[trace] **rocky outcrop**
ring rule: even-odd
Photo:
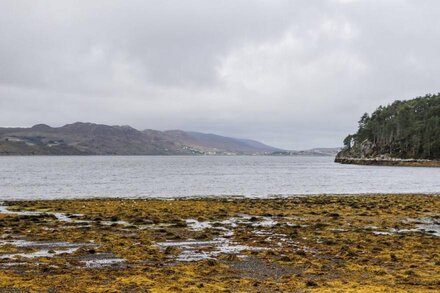
[[[335,162],[343,164],[371,165],[386,166],[402,166],[425,167],[440,167],[440,160],[415,159],[411,158],[410,159],[394,158],[387,154],[378,154],[376,150],[375,145],[370,142],[365,140],[361,144],[353,146],[350,148],[346,147],[337,154],[335,158]]]
[[[396,101],[387,106],[380,106],[370,116],[367,112],[360,118],[358,132],[348,135],[344,140],[344,149],[336,157],[335,162],[370,165],[372,164],[381,165],[422,166],[438,166],[440,159],[440,94],[434,95],[428,95],[405,101]]]
[[[335,162],[343,164],[371,165],[386,166],[397,166],[420,167],[440,167],[440,160],[431,160],[409,159],[404,159],[382,158],[379,157],[375,158],[360,158],[344,157],[338,156],[335,158]]]

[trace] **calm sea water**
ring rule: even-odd
[[[211,195],[241,195],[261,197],[273,195],[370,193],[403,193],[407,192],[428,193],[440,193],[440,168],[387,167],[344,165],[334,163],[332,157],[284,157],[250,156],[219,157],[139,156],[126,157],[122,156],[90,156],[40,157],[0,157],[0,199],[44,199],[85,197],[169,197]]]

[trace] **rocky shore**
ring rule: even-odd
[[[316,196],[262,199],[231,198],[209,199],[141,200],[121,199],[59,200],[5,202],[0,208],[0,292],[272,292],[400,292],[417,291],[432,292],[440,290],[440,262],[438,250],[440,243],[440,197],[435,195],[371,195],[367,196]]]
[[[335,158],[335,162],[343,164],[371,165],[386,166],[399,166],[422,167],[440,167],[440,160],[432,160],[410,159],[383,158],[378,157],[374,158],[362,158],[342,157],[338,156]]]

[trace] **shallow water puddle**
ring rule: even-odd
[[[173,247],[177,247],[183,250],[176,256],[176,261],[188,262],[189,261],[196,261],[213,258],[222,254],[239,254],[244,251],[257,251],[266,250],[266,248],[260,247],[255,247],[244,245],[237,244],[232,242],[228,239],[224,238],[217,238],[213,240],[203,241],[190,240],[186,241],[174,241],[158,242],[157,245],[162,248]]]
[[[6,214],[22,216],[36,216],[49,215],[53,215],[58,221],[65,222],[85,222],[81,220],[75,220],[71,218],[73,217],[77,217],[84,216],[81,214],[76,214],[68,215],[64,213],[54,212],[29,211],[11,211],[8,206],[3,205],[3,202],[0,202],[0,214]]]
[[[200,231],[205,229],[212,228],[213,222],[205,221],[200,221],[193,219],[188,219],[185,221],[188,227],[189,228],[195,231]]]
[[[70,248],[58,250],[48,249],[42,249],[35,252],[25,253],[12,253],[4,254],[0,255],[0,259],[12,259],[18,257],[29,258],[50,257],[51,257],[62,254],[69,254],[74,253],[77,249],[78,251],[79,247],[73,247],[75,248]]]
[[[158,242],[157,245],[163,249],[170,247],[176,247],[182,250],[176,257],[176,261],[181,261],[185,262],[190,261],[195,261],[213,258],[222,254],[236,254],[240,255],[243,251],[259,251],[266,250],[269,248],[237,244],[228,239],[234,235],[233,227],[234,229],[240,225],[246,225],[257,228],[259,227],[269,228],[279,223],[267,217],[253,217],[249,215],[239,215],[239,217],[234,217],[221,221],[199,221],[195,219],[188,219],[185,221],[188,228],[194,231],[202,231],[206,229],[214,229],[220,231],[219,237],[212,240],[200,241],[193,240],[179,241],[174,241]]]
[[[428,233],[435,236],[440,237],[440,219],[428,218],[413,219],[409,218],[402,222],[407,223],[415,223],[416,225],[416,229],[421,232]]]
[[[227,227],[235,228],[239,225],[250,225],[253,227],[264,227],[269,228],[274,226],[278,224],[278,222],[268,217],[255,217],[248,215],[241,215],[238,217],[232,217],[222,221],[199,221],[195,219],[187,219],[186,223],[189,228],[195,231],[200,231],[206,229],[212,228],[222,230],[227,229]]]
[[[18,239],[14,240],[0,240],[0,245],[10,245],[14,246],[18,248],[33,248],[39,250],[31,252],[25,253],[27,252],[8,253],[0,254],[0,259],[12,259],[18,257],[30,258],[47,257],[53,257],[57,255],[66,254],[71,254],[78,250],[80,247],[89,246],[96,246],[92,244],[82,243],[56,242],[57,241],[30,241],[22,239]]]
[[[35,216],[43,214],[42,212],[28,211],[10,211],[8,208],[8,206],[4,206],[2,202],[0,202],[0,214],[10,214],[14,215],[31,216]]]
[[[56,248],[71,248],[83,246],[89,246],[93,244],[81,243],[57,242],[55,241],[30,241],[22,239],[17,239],[15,240],[0,240],[0,245],[7,245],[9,244],[18,247],[35,247]]]
[[[38,250],[30,252],[17,252],[0,254],[0,259],[30,258],[28,259],[43,257],[52,257],[64,255],[69,259],[67,255],[75,253],[79,249],[83,247],[98,247],[97,245],[90,243],[73,243],[65,242],[43,241],[29,241],[21,239],[14,240],[0,240],[0,245],[11,245],[20,248],[33,248]],[[100,253],[94,254],[95,253],[79,257],[74,257],[87,268],[96,268],[113,267],[117,266],[119,267],[123,266],[126,262],[124,259],[116,257],[113,253]],[[0,266],[7,267],[30,264],[28,263],[1,263]]]
[[[162,247],[176,247],[189,248],[193,247],[210,246],[223,243],[222,242],[222,240],[215,240],[203,241],[190,240],[186,241],[173,241],[159,242],[156,244]]]
[[[111,253],[97,253],[99,254],[94,254],[86,256],[81,258],[80,262],[84,264],[87,268],[93,268],[114,267],[123,267],[126,263],[127,262],[123,259],[118,257]]]
[[[419,233],[426,234],[438,237],[440,237],[440,221],[432,218],[428,218],[414,219],[409,218],[402,221],[402,223],[407,224],[415,224],[415,228],[407,229],[395,229],[393,228],[386,231],[382,231],[374,230],[372,229],[377,229],[377,227],[371,226],[365,227],[370,230],[371,230],[373,234],[378,235],[392,235],[408,233]]]

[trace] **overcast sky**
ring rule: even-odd
[[[2,0],[0,4],[0,126],[29,126],[40,123],[58,126],[77,121],[127,125],[140,129],[183,129],[256,139],[275,146],[291,149],[340,146],[345,135],[354,131],[360,116],[396,99],[405,99],[440,91],[440,1],[344,0],[313,1],[273,0],[225,0],[89,1],[36,1]]]

